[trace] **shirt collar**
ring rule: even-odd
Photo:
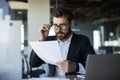
[[[69,40],[64,41],[64,42],[57,38],[58,42],[61,43],[67,43],[71,41],[73,34],[73,32],[68,39]]]

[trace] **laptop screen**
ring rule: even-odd
[[[86,66],[86,69],[85,80],[120,80],[120,55],[118,54],[106,54],[102,55],[88,55]]]

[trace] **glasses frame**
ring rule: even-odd
[[[60,23],[62,24],[57,25],[59,24],[54,24],[52,25],[56,31],[59,27],[61,29],[65,29],[71,24],[69,23]]]

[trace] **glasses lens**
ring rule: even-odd
[[[53,24],[54,29],[59,29],[57,28],[66,29],[64,28],[68,27],[69,23],[65,23],[61,24],[57,25],[58,24]]]

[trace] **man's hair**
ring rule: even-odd
[[[69,8],[59,7],[57,9],[56,7],[53,11],[52,16],[55,17],[60,17],[65,16],[63,17],[67,18],[67,19],[70,23],[73,18],[73,15],[70,9]]]

